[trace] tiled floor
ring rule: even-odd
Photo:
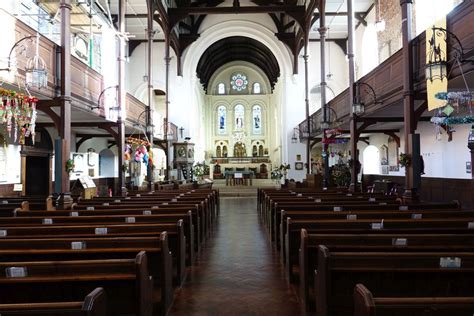
[[[272,250],[264,231],[258,220],[255,198],[223,198],[221,202],[221,212],[217,227],[209,240],[204,246],[196,264],[189,272],[186,282],[181,289],[177,291],[174,304],[170,312],[169,316],[200,315],[221,315],[225,316],[244,315],[303,315],[301,307],[293,288],[287,285],[277,253]]]

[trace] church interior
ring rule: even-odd
[[[362,316],[474,316],[474,31],[474,0],[1,0],[0,23],[4,42],[0,49],[0,315],[269,315]]]

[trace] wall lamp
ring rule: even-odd
[[[320,123],[320,127],[322,131],[323,130],[334,128],[338,126],[341,122],[338,118],[336,111],[333,109],[328,105],[324,106],[326,107],[323,107],[322,111],[327,111],[326,114],[326,118],[323,114],[323,119]]]
[[[372,86],[364,82],[356,82],[355,85],[355,94],[352,105],[352,112],[357,115],[362,115],[365,111],[365,103],[361,100],[360,87],[362,85],[364,85],[367,89],[367,93],[371,94],[372,98],[373,98],[374,104],[379,104],[382,102],[377,101],[375,91]]]
[[[300,134],[299,128],[295,127],[293,130],[293,134],[291,138],[291,143],[295,144],[298,143],[298,139]]]
[[[119,86],[117,85],[113,85],[115,86],[110,86],[101,91],[101,92],[98,98],[97,105],[98,106],[90,107],[91,111],[92,110],[101,108],[101,100],[106,91],[110,90],[111,89],[116,89],[116,92],[118,92]],[[109,110],[116,110],[116,111],[120,110],[120,108],[117,104],[117,106],[109,108]]]
[[[34,87],[41,88],[47,86],[47,71],[46,65],[44,61],[39,55],[39,38],[40,36],[38,32],[36,35],[26,36],[16,42],[12,47],[9,52],[7,68],[0,69],[0,71],[6,71],[10,72],[12,69],[12,54],[17,48],[21,48],[20,54],[27,50],[27,46],[23,45],[23,42],[28,40],[33,42],[33,39],[36,39],[36,43],[35,56],[28,58],[26,63],[25,72],[26,78],[25,83],[27,87]]]
[[[428,42],[430,46],[430,50],[427,55],[427,62],[425,70],[425,77],[431,81],[438,79],[442,80],[448,76],[447,67],[447,53],[442,50],[439,43],[443,41],[447,43],[450,38],[458,45],[451,47],[454,51],[454,59],[458,62],[462,63],[469,62],[474,62],[474,59],[468,59],[461,42],[457,36],[453,33],[444,28],[433,26],[432,29],[432,35]]]

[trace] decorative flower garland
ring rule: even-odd
[[[145,163],[146,166],[150,165],[152,169],[154,169],[153,158],[153,153],[151,149],[151,145],[148,141],[137,138],[132,137],[128,137],[126,141],[127,144],[124,153],[124,157],[125,163],[131,161],[132,153],[134,154],[134,159],[133,161],[138,163],[141,162]],[[122,171],[125,172],[129,169],[125,169],[122,165]],[[135,149],[132,147],[135,146]]]
[[[0,122],[6,126],[6,130],[11,138],[13,133],[13,137],[15,142],[17,141],[18,131],[20,132],[19,139],[19,143],[24,146],[25,142],[25,138],[31,136],[34,145],[35,126],[37,114],[36,107],[38,100],[37,98],[29,96],[10,90],[0,88],[0,95],[1,99],[0,104]]]
[[[456,117],[444,117],[434,116],[436,117],[432,117],[430,121],[435,124],[440,125],[450,125],[469,124],[473,124],[474,122],[474,116]]]
[[[128,137],[126,141],[127,144],[136,145],[142,145],[150,148],[151,144],[149,141],[138,138],[132,137]]]

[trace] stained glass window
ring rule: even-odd
[[[217,112],[218,130],[218,134],[225,134],[226,132],[226,107],[222,105],[218,107]]]
[[[240,92],[246,89],[248,84],[248,81],[246,75],[239,73],[237,73],[233,75],[231,79],[231,83],[232,89],[237,91]]]
[[[261,134],[262,130],[262,110],[260,105],[254,105],[253,108],[252,112],[253,116],[253,133],[256,134]]]
[[[218,94],[225,94],[225,84],[223,83],[219,83],[218,86]]]
[[[260,94],[261,92],[261,87],[260,83],[256,82],[253,85],[253,94]]]
[[[242,130],[244,127],[244,119],[245,109],[243,105],[241,104],[237,104],[234,109],[235,127],[236,130]]]

